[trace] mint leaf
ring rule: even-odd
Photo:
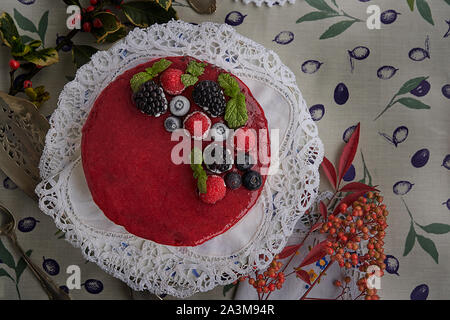
[[[236,97],[229,100],[226,107],[224,119],[227,121],[229,127],[234,129],[245,125],[248,119],[248,115],[246,105],[245,96],[243,93],[239,92]]]
[[[202,153],[198,148],[193,148],[191,152],[191,168],[193,171],[193,175],[196,180],[197,178],[197,187],[200,193],[206,193],[207,191],[207,186],[206,182],[207,180],[207,176],[206,172],[203,168],[202,164],[203,160]]]
[[[190,61],[185,72],[195,77],[197,77],[201,76],[204,72],[206,64],[201,62],[191,61]]]
[[[184,74],[182,75],[181,76],[181,80],[185,87],[187,87],[195,85],[199,79],[197,79],[199,78],[190,74]]]
[[[167,69],[172,63],[171,61],[165,59],[161,59],[153,64],[151,67],[146,69],[146,72],[152,75],[152,78],[156,76],[160,73]]]
[[[225,95],[230,96],[228,97],[234,98],[237,96],[240,91],[240,88],[238,83],[236,79],[229,74],[225,73],[223,73],[218,76],[218,82],[224,91]]]
[[[133,92],[137,92],[142,84],[153,79],[153,75],[149,73],[145,72],[142,72],[135,74],[130,81],[130,85],[133,91]]]

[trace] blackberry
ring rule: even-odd
[[[162,88],[157,84],[151,80],[144,83],[137,92],[133,95],[133,99],[135,103],[137,108],[142,112],[149,115],[153,116],[158,117],[166,112],[168,108],[168,103]]]
[[[221,145],[212,143],[206,147],[203,153],[204,162],[208,170],[214,173],[219,174],[228,171],[232,168],[233,160],[232,156],[230,151]]]
[[[211,117],[217,117],[225,115],[226,102],[224,94],[219,84],[213,81],[209,80],[205,80],[197,83],[194,88],[193,93],[192,92],[194,102],[198,105],[203,108],[203,110],[209,113]]]

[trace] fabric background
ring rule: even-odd
[[[234,10],[245,16],[235,27],[238,32],[275,51],[286,65],[296,74],[298,85],[309,106],[323,105],[325,114],[314,113],[327,158],[335,162],[344,143],[343,138],[345,130],[361,121],[360,149],[374,185],[378,185],[384,196],[390,212],[384,253],[391,256],[390,267],[382,281],[381,297],[387,299],[405,299],[425,297],[416,294],[415,288],[421,285],[429,292],[428,299],[448,299],[450,295],[450,278],[446,277],[450,270],[450,233],[434,234],[419,227],[435,223],[450,224],[449,132],[450,114],[449,98],[443,94],[442,87],[450,83],[449,66],[450,48],[448,34],[450,23],[450,7],[447,0],[428,0],[434,25],[423,19],[416,6],[412,12],[406,1],[380,0],[363,1],[351,0],[338,0],[334,2],[350,16],[361,19],[338,36],[327,39],[319,38],[333,23],[351,18],[336,17],[315,21],[296,23],[299,18],[316,9],[303,0],[297,0],[295,4],[269,7],[224,0],[219,0],[217,12],[211,16],[199,15],[183,5],[176,7],[182,20],[198,23],[208,21],[224,23],[237,15],[227,15]],[[52,277],[61,285],[65,283],[67,266],[74,264],[81,266],[82,282],[88,284],[81,289],[70,292],[74,299],[111,299],[152,298],[148,294],[132,293],[122,282],[107,275],[95,265],[84,261],[79,251],[63,240],[50,218],[40,212],[36,204],[15,187],[14,183],[0,172],[0,202],[11,210],[19,220],[27,218],[29,232],[17,231],[19,240],[25,250],[33,249],[31,257],[36,263],[54,265],[53,259],[60,267],[59,273]],[[57,33],[65,35],[65,6],[62,1],[39,0],[33,1],[6,0],[2,2],[2,10],[13,15],[14,8],[37,24],[43,13],[49,9],[49,23],[45,43],[54,43]],[[40,110],[46,116],[50,115],[56,104],[59,92],[75,71],[70,53],[61,53],[61,62],[45,70],[32,80],[34,84],[45,84],[52,97]],[[425,75],[431,87],[426,95],[418,97],[408,93],[403,96],[414,98],[429,106],[431,109],[412,109],[397,103],[377,120],[373,121],[407,80]],[[368,5],[378,5],[382,11],[393,10],[399,13],[391,24],[381,24],[381,30],[368,30],[366,23]],[[48,299],[27,269],[19,282],[18,288],[22,299]],[[407,206],[415,222],[414,227],[416,233],[433,241],[438,257],[428,247],[425,251],[416,240],[411,251],[404,256],[406,238],[412,225]],[[0,46],[0,90],[6,91],[9,86],[8,71],[9,51]],[[0,299],[18,299],[14,283],[6,277],[0,277]],[[365,177],[361,153],[354,161],[355,175],[349,173],[347,181],[357,181]],[[333,93],[339,83],[345,84],[349,92],[349,99],[342,105],[337,104]],[[394,66],[397,70],[390,79],[380,79],[376,72],[382,66]],[[192,298],[224,298],[221,287],[209,292],[196,295]],[[427,36],[429,40],[428,58],[420,49],[410,58],[410,49],[424,48]],[[89,35],[76,35],[76,43],[92,44],[92,40]],[[361,52],[351,50],[359,46],[369,47],[370,53],[367,57],[357,55]],[[91,279],[99,280],[104,286],[99,293],[89,293],[96,292]],[[393,132],[402,125],[409,130],[405,140],[400,136],[406,130],[398,130],[393,141]],[[420,166],[414,155],[425,148]],[[353,53],[354,68],[352,73],[349,50]],[[328,190],[329,186],[323,178],[321,190]],[[318,61],[321,65],[312,63],[302,66],[308,60]],[[226,298],[232,298],[232,291],[228,291]],[[9,249],[7,241],[2,238],[2,243]],[[13,272],[1,263],[0,268]],[[334,1],[327,1],[331,7]]]

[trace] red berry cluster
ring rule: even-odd
[[[380,270],[381,276],[386,267],[384,261],[386,257],[383,246],[384,246],[385,228],[387,227],[386,218],[389,213],[383,202],[383,197],[377,192],[369,192],[362,196],[349,207],[344,203],[339,206],[339,214],[328,216],[327,220],[321,227],[320,232],[324,234],[328,233],[327,252],[331,256],[331,260],[337,262],[339,266],[348,269],[355,267],[359,264],[359,271],[366,272],[369,266],[377,266]],[[359,279],[357,283],[359,289],[366,299],[377,299],[376,290],[368,288],[366,280],[370,275],[366,273],[365,278]],[[341,282],[337,281],[335,284],[339,286]],[[365,254],[359,254],[356,252],[365,252]]]
[[[82,28],[84,32],[91,32],[93,28],[98,29],[103,27],[103,25],[102,21],[98,18],[94,18],[93,15],[97,8],[101,3],[101,1],[97,0],[90,0],[90,6],[87,7],[82,9],[82,19],[83,23]]]
[[[248,276],[240,278],[240,281],[244,281],[248,279],[248,283],[252,286],[257,290],[258,294],[267,294],[276,290],[280,290],[285,282],[285,275],[283,271],[280,271],[283,265],[281,261],[278,261],[279,257],[278,254],[271,263],[267,270],[262,273],[263,274],[256,272],[256,273],[254,278]]]

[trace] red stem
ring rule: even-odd
[[[300,299],[300,300],[304,300],[312,289],[318,282],[322,276],[333,263],[335,261],[331,260],[326,267],[319,275],[314,282],[303,295]]]

